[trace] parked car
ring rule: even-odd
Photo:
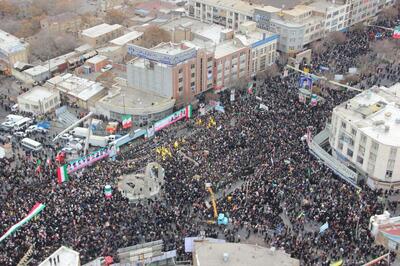
[[[110,64],[105,65],[102,69],[101,67],[101,72],[106,72],[112,69],[114,67]]]
[[[13,135],[19,138],[24,138],[28,135],[24,132],[22,131],[18,131],[13,134]]]
[[[11,108],[11,112],[17,112],[19,109],[19,105],[18,104],[14,104]]]
[[[61,151],[65,153],[69,153],[70,154],[75,152],[75,149],[74,149],[70,147],[64,147]]]
[[[69,141],[73,139],[73,136],[67,133],[65,133],[61,135],[60,138],[60,139]]]
[[[33,126],[29,126],[26,130],[25,132],[28,133],[32,133],[36,131],[38,127],[36,126],[38,125],[31,125]]]

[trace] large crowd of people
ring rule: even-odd
[[[41,173],[36,172],[37,158],[28,154],[0,160],[0,232],[5,232],[8,228],[22,219],[36,202],[47,204],[42,213],[0,244],[0,266],[16,265],[33,244],[32,262],[35,266],[63,244],[79,251],[83,264],[101,256],[113,256],[116,261],[117,249],[149,241],[163,239],[166,250],[176,249],[180,260],[190,259],[190,254],[184,252],[184,237],[198,236],[202,230],[209,236],[239,242],[249,238],[260,239],[265,245],[283,249],[301,261],[301,265],[324,265],[342,259],[349,265],[360,265],[387,252],[382,246],[375,245],[368,229],[369,216],[383,212],[384,206],[377,199],[383,192],[370,190],[365,186],[359,191],[338,178],[327,168],[309,154],[307,144],[301,139],[311,125],[314,135],[324,127],[334,106],[354,96],[355,92],[329,89],[320,84],[326,103],[313,107],[298,101],[298,75],[292,72],[288,77],[276,76],[260,81],[256,90],[252,94],[237,90],[235,100],[231,101],[229,92],[222,92],[219,99],[226,112],[211,111],[205,115],[182,121],[158,133],[152,140],[129,144],[123,148],[115,161],[103,161],[80,173],[72,175],[70,181],[59,185],[56,181],[56,164],[52,155],[49,165],[43,153]],[[147,163],[158,160],[165,170],[165,184],[161,195],[154,199],[131,203],[118,192],[116,184],[118,176],[140,171]],[[347,42],[331,47],[328,51],[312,60],[313,65],[335,65],[335,71],[342,72],[355,65],[356,57],[369,52],[369,31],[349,32]],[[217,204],[218,211],[227,215],[231,221],[226,227],[206,223],[214,216],[204,202],[210,198],[204,183],[211,183],[213,189],[222,194]],[[393,82],[400,82],[399,65],[385,67],[377,76],[365,77],[374,81],[382,77]],[[159,146],[167,147],[172,155],[162,159],[154,149]],[[114,188],[112,199],[106,199],[102,190],[107,183]],[[323,234],[319,234],[319,227],[328,221],[329,227]]]

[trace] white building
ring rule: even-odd
[[[19,106],[19,110],[35,114],[43,114],[52,111],[60,105],[60,96],[59,91],[39,86],[37,86],[22,94],[17,97],[17,101]]]
[[[28,61],[29,48],[29,44],[10,34],[4,31],[0,30],[0,64],[9,68],[13,66],[17,62],[22,62],[27,63]]]
[[[63,96],[67,97],[70,101],[75,103],[82,108],[89,109],[89,107],[93,107],[98,100],[103,97],[108,93],[101,83],[96,82],[89,80],[67,73],[67,74],[56,76],[46,82],[45,86],[49,88],[53,88],[58,90]]]
[[[400,83],[389,88],[383,87],[375,87],[362,93],[334,108],[332,115],[329,140],[332,150],[333,155],[345,164],[367,178],[367,184],[373,188],[387,188],[400,186]]]
[[[121,25],[117,24],[110,25],[105,23],[103,23],[90,28],[86,29],[81,32],[81,37],[83,41],[87,44],[91,45],[92,47],[96,47],[100,45],[104,44],[111,40],[123,35],[123,29],[124,29]]]
[[[80,260],[79,253],[70,248],[63,246],[62,246],[52,254],[45,260],[38,265],[41,266],[79,266],[81,265]]]

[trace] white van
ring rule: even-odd
[[[21,145],[24,146],[24,147],[34,151],[38,151],[42,149],[43,148],[41,143],[29,138],[25,138],[21,140]]]
[[[18,121],[14,124],[14,129],[15,131],[19,131],[24,129],[33,123],[33,120],[30,118],[25,117],[25,118],[22,119]]]
[[[6,116],[6,121],[9,122],[14,122],[14,123],[24,118],[23,116],[10,114]]]

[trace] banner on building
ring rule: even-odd
[[[136,45],[132,44],[128,44],[128,54],[153,61],[169,65],[175,65],[182,62],[192,58],[196,57],[197,53],[197,52],[196,48],[194,48],[186,49],[179,53],[170,54],[158,52],[153,50],[149,49]]]
[[[183,108],[172,114],[156,122],[155,122],[154,126],[155,132],[157,132],[170,125],[184,118],[188,118],[187,119],[192,117],[192,107],[193,106],[189,105],[184,108]]]
[[[313,79],[310,77],[302,75],[301,77],[300,75],[299,83],[299,87],[302,88],[310,88],[308,89],[312,88]]]

